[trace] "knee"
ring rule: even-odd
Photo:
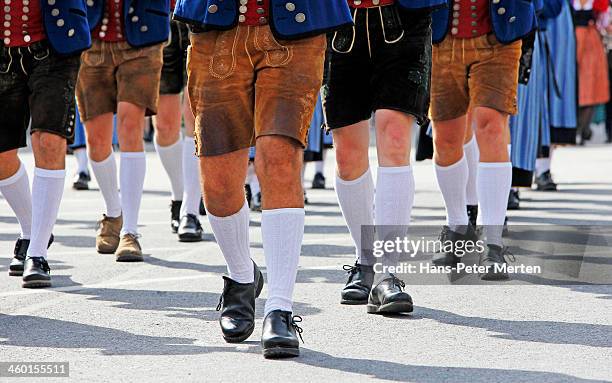
[[[434,134],[434,139],[433,139],[435,150],[438,154],[439,153],[443,154],[460,150],[462,149],[464,139],[462,136],[438,134]]]
[[[289,141],[289,139],[278,139],[266,140],[258,144],[255,165],[257,173],[260,178],[260,182],[265,182],[266,179],[273,179],[279,182],[292,182],[300,177],[302,162],[300,159],[301,149],[294,143]]]
[[[377,135],[382,142],[379,145],[380,151],[379,156],[386,165],[397,166],[407,165],[409,158],[411,146],[411,126],[396,120],[390,119],[385,121],[377,128],[379,131]]]
[[[358,145],[348,142],[336,147],[336,158],[337,172],[339,177],[344,180],[352,180],[358,178],[363,172],[363,167],[368,167],[368,152],[367,148],[362,148]]]
[[[8,178],[15,174],[18,170],[20,165],[19,159],[17,155],[17,150],[12,150],[0,153],[0,180]]]
[[[64,168],[67,144],[65,138],[55,134],[44,132],[34,132],[33,142],[36,142],[34,149],[35,159],[37,168],[51,169],[55,170]]]
[[[158,114],[155,118],[155,129],[156,139],[158,143],[164,146],[169,145],[175,143],[179,135],[180,129],[180,124],[173,121],[169,118]]]
[[[506,119],[500,116],[491,116],[488,115],[480,117],[477,121],[475,130],[478,141],[487,143],[488,142],[492,143],[500,141],[505,141],[505,136],[507,132]]]
[[[118,122],[118,132],[120,143],[122,150],[135,150],[142,147],[144,122],[142,118],[131,116],[122,116]]]

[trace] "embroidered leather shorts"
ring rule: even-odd
[[[322,95],[328,129],[335,129],[354,124],[370,118],[373,112],[380,109],[396,110],[414,116],[420,124],[426,121],[429,108],[431,65],[431,10],[408,11],[394,5],[380,7],[352,9],[355,25],[346,27],[328,36],[328,63]]]
[[[188,57],[188,86],[192,109],[196,118],[196,153],[201,156],[211,156],[224,154],[253,146],[257,137],[269,135],[278,135],[292,138],[298,145],[305,146],[308,131],[322,81],[326,41],[324,35],[288,41],[275,39],[269,26],[239,26],[227,31],[209,31],[201,33],[192,33]]]
[[[492,34],[469,39],[459,39],[449,36],[443,41],[433,47],[432,83],[431,99],[432,97],[431,116],[433,121],[442,121],[458,118],[466,114],[468,110],[477,107],[486,107],[494,109],[506,114],[517,114],[517,99],[518,73],[521,54],[521,41],[505,45],[498,42]]]
[[[76,93],[81,120],[85,122],[100,115],[108,113],[116,113],[118,102],[128,102],[146,109],[146,115],[152,115],[156,114],[159,95],[163,43],[143,48],[133,48],[126,42],[106,42],[95,39],[91,48],[82,54]]]
[[[80,61],[80,55],[62,56],[56,54],[45,40],[33,44],[29,47],[0,47],[0,153],[27,146],[27,130],[31,120],[31,132],[42,131],[55,134],[67,139],[68,143],[72,142],[75,130],[75,87]]]
[[[189,45],[189,31],[186,24],[173,20],[171,23],[171,30],[169,40],[163,51],[163,63],[160,87],[160,94],[180,94],[186,85],[187,80],[186,63],[187,49]]]

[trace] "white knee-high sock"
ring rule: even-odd
[[[106,205],[106,215],[109,217],[119,217],[121,214],[121,203],[117,179],[117,167],[114,154],[111,152],[110,156],[106,159],[99,162],[91,161],[92,170],[98,184]]]
[[[144,152],[121,152],[120,175],[121,206],[123,213],[123,226],[121,231],[121,235],[130,234],[138,234],[138,219],[143,190],[146,168],[146,156]]]
[[[32,209],[32,231],[30,244],[27,253],[27,257],[41,257],[46,258],[48,243],[56,221],[64,188],[65,174],[65,170],[50,170],[35,168],[32,189],[33,204]]]
[[[362,238],[362,226],[370,226],[374,225],[373,209],[374,207],[374,184],[372,175],[369,168],[365,173],[355,180],[349,181],[342,180],[337,174],[335,180],[335,188],[339,204],[355,246],[356,251],[357,263],[364,265],[372,265],[376,262],[373,256],[363,249]]]
[[[86,148],[77,148],[79,149],[75,149],[73,153],[77,161],[77,173],[85,173],[89,174],[88,163],[88,159],[87,152]]]
[[[324,166],[326,157],[327,149],[323,149],[322,154],[322,160],[320,161],[316,161],[315,164],[315,173],[319,173],[324,174]]]
[[[479,158],[479,150],[475,135],[473,135],[472,139],[464,145],[464,155],[467,163],[468,173],[466,191],[466,205],[478,205],[477,182],[477,177]]]
[[[183,175],[183,146],[184,142],[180,137],[175,143],[168,146],[160,146],[155,137],[154,145],[159,157],[171,183],[172,200],[177,201],[182,200],[184,192]]]
[[[245,203],[242,208],[236,213],[230,216],[224,217],[213,216],[209,211],[207,215],[217,242],[221,250],[226,261],[229,277],[233,280],[240,283],[250,283],[254,282],[254,276],[253,263],[251,259],[249,245],[249,211],[248,204]]]
[[[265,315],[274,310],[292,311],[293,295],[302,243],[304,230],[305,212],[303,208],[282,208],[284,209],[263,210],[261,224],[265,259],[266,259],[268,290],[268,295],[265,307]]]
[[[508,194],[511,187],[512,173],[512,166],[511,162],[490,163],[481,163],[479,164],[478,177],[478,191],[480,206],[480,215],[482,218],[482,224],[485,225],[485,234],[488,244],[502,246],[502,237],[503,225],[507,209]]]
[[[197,216],[199,215],[199,207],[201,196],[199,159],[195,154],[195,141],[193,137],[185,137],[183,142],[182,153],[183,158],[182,163],[182,173],[184,188],[182,199],[181,211],[180,213],[181,217],[190,214]]]
[[[30,239],[32,222],[32,201],[28,175],[23,163],[20,163],[20,167],[15,174],[8,178],[0,181],[0,191],[14,212],[20,225],[21,231],[20,238],[25,239]]]
[[[468,224],[468,217],[466,209],[466,187],[469,175],[468,163],[465,156],[457,162],[449,166],[444,167],[434,164],[435,172],[437,181],[445,202],[447,217],[447,223],[452,230],[457,230],[459,226],[464,226]]]
[[[254,163],[250,163],[248,167],[247,178],[247,184],[249,184],[251,189],[251,192],[253,196],[254,199],[261,190],[257,175],[255,171]]]
[[[379,167],[377,173],[376,191],[375,200],[375,222],[378,236],[380,240],[389,239],[388,236],[397,237],[407,236],[407,228],[410,223],[412,207],[414,202],[415,184],[413,172],[411,166],[401,166],[399,167]],[[394,253],[387,253],[382,260],[383,266],[397,266],[400,259],[400,253],[392,252]],[[377,277],[385,276],[384,273]]]

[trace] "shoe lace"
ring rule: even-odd
[[[304,329],[297,324],[300,323],[304,320],[301,316],[297,315],[292,315],[291,325],[294,329],[298,335],[303,344],[304,342],[304,341],[302,337],[303,330]]]
[[[349,265],[345,264],[344,266],[343,264],[343,270],[347,271],[348,274],[354,274],[359,271],[359,265],[357,264],[353,265]]]
[[[510,262],[512,263],[516,262],[516,259],[514,255],[509,249],[505,247],[502,253],[502,256],[506,262]]]
[[[343,270],[347,271],[347,272],[349,276],[349,281],[352,281],[353,277],[357,274],[358,271],[360,271],[360,267],[356,262],[355,265],[343,265]]]
[[[393,284],[403,291],[403,290],[405,287],[405,282],[398,278],[393,274],[389,274],[391,275]]]
[[[225,294],[226,294],[228,289],[228,285],[226,284],[219,299],[218,306],[217,304],[216,311],[220,311],[223,305],[223,298]]]
[[[516,262],[516,259],[514,255],[507,247],[503,247],[503,248],[500,255],[503,260],[508,263],[512,263]],[[499,262],[499,259],[493,257],[488,256],[483,260],[487,261],[492,262]]]
[[[43,258],[33,258],[34,265],[43,269],[46,273],[50,274],[51,269],[47,261]]]
[[[18,238],[15,245],[14,251],[14,255],[18,255],[19,252],[23,243],[23,239],[22,238]]]

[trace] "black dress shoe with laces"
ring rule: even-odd
[[[206,216],[206,209],[202,197],[200,200],[199,210],[199,214],[203,216]]]
[[[508,201],[507,206],[507,210],[519,210],[520,208],[520,199],[518,190],[513,190],[511,189],[509,193]]]
[[[440,235],[440,242],[444,245],[449,241],[453,243],[451,251],[434,255],[432,261],[435,266],[447,266],[456,267],[461,260],[461,256],[457,255],[457,249],[462,248],[457,244],[465,244],[468,240],[475,244],[478,239],[477,233],[472,225],[467,225],[461,228],[464,233],[451,230],[447,225],[445,228],[444,235]]]
[[[178,230],[178,236],[180,242],[198,242],[202,240],[203,229],[199,220],[194,214],[188,214],[182,217],[180,223]]]
[[[550,171],[546,171],[539,176],[535,178],[536,188],[536,190],[541,191],[557,191],[557,184],[553,181],[552,176]]]
[[[180,223],[180,212],[182,204],[182,201],[171,201],[171,229],[172,233],[177,234]]]
[[[23,282],[21,287],[28,288],[42,288],[51,286],[50,268],[46,260],[41,257],[33,257],[31,258],[26,258],[24,265]]]
[[[342,266],[349,274],[348,280],[341,293],[341,304],[352,305],[362,305],[367,304],[369,294],[373,283],[375,272],[374,274],[373,266],[362,265],[355,262],[355,266],[347,265]]]
[[[298,335],[301,340],[302,328],[297,325],[303,319],[298,316],[292,316],[291,312],[279,310],[274,310],[267,314],[263,322],[263,326],[261,344],[264,358],[269,359],[275,359],[295,357],[299,356],[299,344]]]
[[[369,296],[367,307],[367,312],[374,314],[388,314],[409,313],[413,311],[413,304],[412,299],[409,294],[403,291],[405,283],[390,273],[390,276],[382,280],[376,285],[372,289]]]
[[[317,172],[314,177],[312,183],[312,189],[325,189],[325,184],[326,180],[323,174],[319,172]]]
[[[225,276],[223,278],[225,283],[223,292],[216,310],[222,312],[219,320],[223,336],[226,342],[231,343],[238,343],[244,341],[251,335],[254,330],[255,308],[255,299],[260,295],[264,282],[263,275],[257,266],[253,261],[255,278],[253,283],[239,283]]]
[[[88,190],[89,188],[89,181],[91,181],[91,178],[89,174],[85,172],[79,172],[75,177],[75,179],[73,183],[73,188],[76,190]]]
[[[512,262],[514,258],[507,248],[494,245],[487,245],[486,251],[480,256],[479,266],[487,266],[487,271],[480,274],[481,280],[492,281],[507,280],[509,277],[507,272],[504,267],[506,264],[506,257],[507,255]]]
[[[470,225],[472,225],[475,229],[477,225],[478,209],[478,205],[467,205],[466,207],[469,221]]]
[[[24,271],[24,265],[27,253],[29,247],[30,241],[29,239],[23,239],[19,238],[16,242],[14,252],[14,256],[9,266],[9,276],[22,276]],[[53,233],[49,239],[48,248],[52,244],[54,240]]]

